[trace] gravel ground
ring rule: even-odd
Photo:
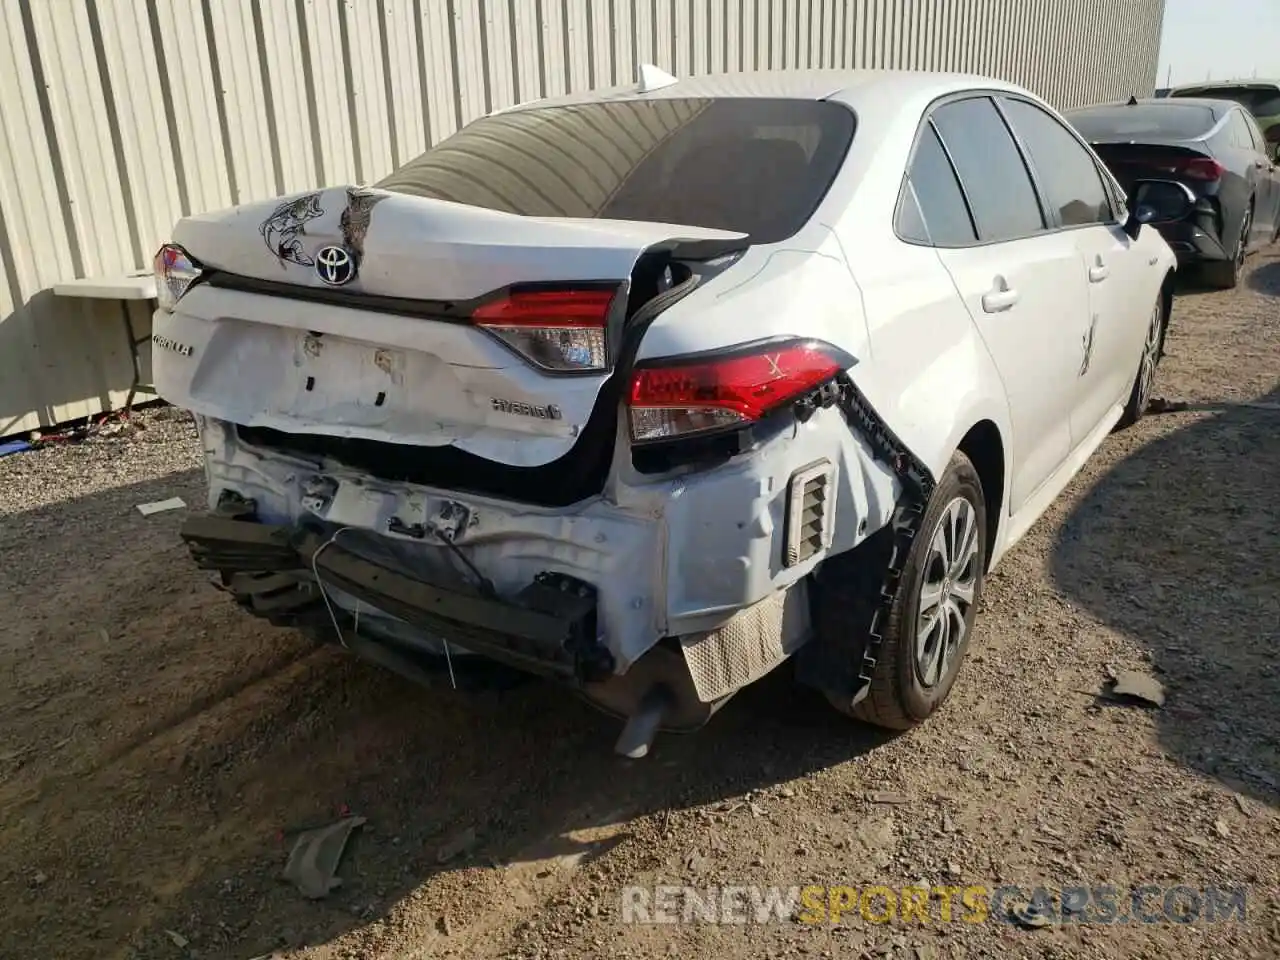
[[[990,581],[977,643],[949,705],[925,727],[894,739],[844,720],[781,671],[740,695],[697,736],[662,739],[651,758],[630,764],[610,756],[616,725],[550,684],[468,692],[420,688],[243,615],[193,570],[175,536],[183,511],[141,517],[134,505],[178,495],[197,507],[203,500],[198,443],[188,418],[169,408],[143,412],[144,429],[0,460],[0,658],[6,682],[0,693],[0,955],[18,957],[323,958],[663,956],[1112,957],[1274,957],[1280,954],[1280,673],[1274,651],[1280,636],[1280,493],[1280,257],[1259,257],[1237,292],[1181,291],[1156,392],[1190,404],[1112,437]],[[1245,923],[948,922],[870,922],[854,910],[839,923],[624,925],[619,894],[624,885],[902,885],[1117,886],[1123,903],[1135,885],[1248,887]],[[310,903],[278,879],[294,832],[349,810],[370,819],[348,848],[339,891]],[[1169,698],[1159,711],[1109,705],[1096,695],[1110,667],[1158,676]]]

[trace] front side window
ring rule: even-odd
[[[1035,169],[1048,206],[1056,212],[1063,227],[1112,222],[1113,214],[1104,184],[1093,158],[1075,137],[1047,112],[1023,100],[1003,99],[1001,105],[1024,146]]]
[[[1045,227],[1043,215],[1026,166],[1004,121],[989,97],[976,97],[944,104],[933,112],[932,121],[952,160],[976,223],[979,239],[985,242],[1009,240],[1041,232]]]
[[[828,190],[854,137],[855,117],[845,106],[833,102],[742,97],[624,100],[525,109],[479,119],[386,177],[376,186],[395,192],[473,205],[527,216],[619,219],[672,223],[747,233],[754,244],[784,241],[804,226]]]

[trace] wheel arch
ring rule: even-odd
[[[986,548],[985,567],[989,570],[995,553],[1005,499],[1006,481],[1006,461],[1005,446],[998,426],[991,419],[983,419],[974,424],[964,435],[957,447],[972,463],[982,484],[986,515]]]
[[[1166,273],[1161,285],[1160,293],[1163,315],[1163,325],[1161,333],[1161,339],[1159,357],[1163,358],[1165,345],[1172,313],[1176,275],[1175,269],[1171,268]]]

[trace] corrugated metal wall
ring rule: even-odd
[[[0,436],[88,415],[121,403],[131,375],[120,304],[61,300],[48,290],[57,281],[141,270],[178,217],[326,183],[372,181],[489,109],[539,97],[629,81],[638,62],[653,62],[676,74],[804,67],[891,67],[971,71],[1015,80],[1063,107],[1153,90],[1165,0],[0,0]],[[133,306],[139,333],[150,324],[142,305]]]

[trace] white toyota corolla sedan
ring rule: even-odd
[[[1179,183],[1145,181],[1127,199],[1089,147],[1046,104],[1019,87],[971,76],[884,72],[784,72],[675,79],[646,66],[637,85],[521,105],[478,120],[372,186],[338,186],[182,220],[155,260],[161,294],[153,336],[155,380],[164,397],[195,412],[207,460],[210,508],[182,531],[197,562],[253,614],[298,625],[413,678],[432,665],[456,673],[487,659],[560,680],[627,721],[618,749],[641,756],[658,729],[693,729],[737,690],[791,658],[799,676],[851,716],[896,729],[923,721],[948,697],[971,643],[984,580],[1115,426],[1139,419],[1147,403],[1171,308],[1174,257],[1151,223],[1182,218],[1193,198]]]

